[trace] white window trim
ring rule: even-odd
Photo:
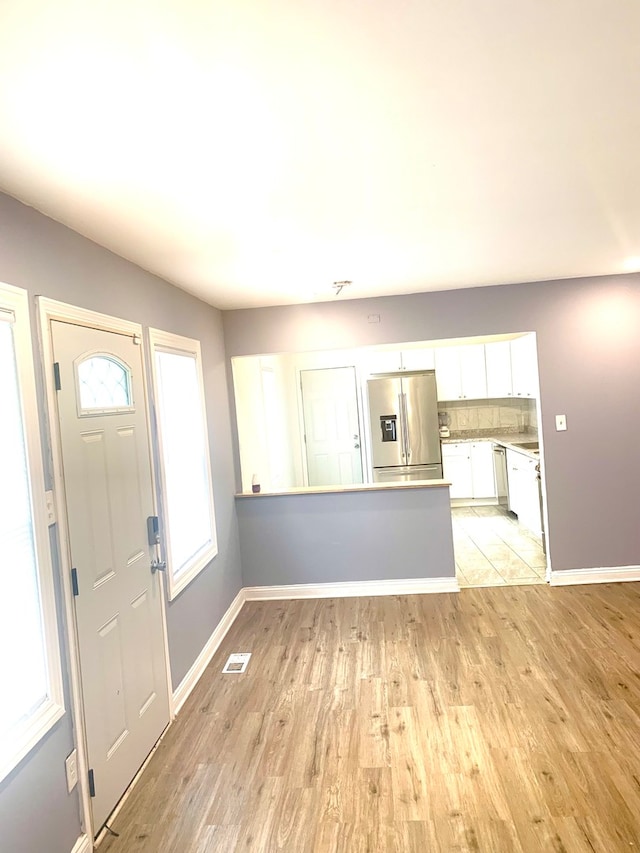
[[[43,632],[48,678],[48,699],[20,726],[13,730],[11,742],[7,749],[0,750],[0,780],[4,779],[65,713],[60,654],[60,642],[58,628],[45,496],[45,482],[42,456],[33,358],[28,296],[25,290],[0,282],[0,309],[14,313],[13,332],[19,389],[23,413],[25,441],[29,474],[37,567],[43,623]]]
[[[183,570],[177,578],[172,571],[168,524],[163,525],[166,551],[168,592],[169,600],[175,599],[211,561],[218,554],[216,522],[212,482],[206,407],[200,341],[153,328],[149,328],[150,361],[152,378],[152,390],[158,446],[158,474],[157,481],[159,485],[162,510],[166,515],[168,506],[165,474],[162,462],[162,426],[158,413],[158,380],[155,355],[157,351],[188,355],[195,358],[198,379],[202,404],[202,423],[207,447],[206,460],[207,478],[211,519],[212,540],[208,546],[197,553],[188,569]]]

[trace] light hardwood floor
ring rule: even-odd
[[[107,837],[99,849],[105,853],[229,853],[234,851],[308,853],[438,853],[451,850],[490,853],[614,853],[640,848],[640,584],[626,584],[575,587],[521,586],[461,590],[460,594],[248,603],[113,824],[120,838]],[[231,651],[253,652],[246,675],[221,675],[223,662]]]

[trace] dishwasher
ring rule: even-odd
[[[493,443],[493,457],[495,478],[498,504],[506,509],[510,509],[509,505],[508,482],[506,454],[506,450],[504,446]]]

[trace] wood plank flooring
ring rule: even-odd
[[[627,583],[576,587],[520,586],[461,590],[460,594],[248,603],[112,826],[120,838],[107,837],[99,849],[109,853],[264,853],[438,853],[451,850],[490,853],[611,853],[640,849],[640,584]],[[230,651],[253,652],[246,675],[223,675],[219,672]]]

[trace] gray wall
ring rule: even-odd
[[[227,356],[289,351],[299,351],[529,331],[537,332],[544,454],[549,520],[550,557],[553,570],[636,565],[640,562],[640,527],[637,522],[637,489],[640,482],[640,454],[636,451],[640,418],[640,274],[459,290],[360,300],[336,300],[321,304],[223,312]],[[555,432],[554,415],[567,414],[568,432]],[[368,323],[369,314],[380,314],[380,323]]]
[[[300,495],[285,495],[239,498],[237,504],[244,586],[260,586],[419,578],[455,578],[455,570],[451,517],[448,486],[391,490],[372,490]]]
[[[235,488],[221,313],[5,195],[0,195],[0,280],[27,289],[32,297],[39,294],[201,340],[219,548],[218,556],[168,608],[168,631],[173,682],[175,688],[192,664],[241,586],[240,557],[233,495]],[[63,760],[73,746],[72,723],[68,712],[37,748],[0,785],[0,847],[12,853],[33,853],[42,849],[52,853],[69,853],[80,832],[78,794],[67,795]]]

